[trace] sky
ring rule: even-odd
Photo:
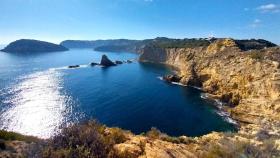
[[[183,38],[216,37],[228,37],[240,39],[261,38],[280,44],[280,0],[176,0],[0,0],[0,44],[7,44],[18,39],[34,39],[47,41],[57,43],[67,39],[86,40],[127,38],[128,39],[146,39],[158,37]]]

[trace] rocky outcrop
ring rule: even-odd
[[[111,66],[115,66],[116,64],[109,59],[106,55],[102,55],[101,61],[100,64],[101,65],[106,67]]]
[[[118,60],[114,62],[116,63],[114,64],[119,64],[117,65],[122,64],[123,64],[123,62]]]
[[[92,66],[95,66],[100,64],[93,62],[89,64]]]
[[[163,77],[163,81],[164,80],[168,82],[180,82],[181,78],[180,76],[176,75],[167,75]]]
[[[59,45],[47,42],[35,40],[25,39],[20,39],[22,40],[18,40],[11,43],[2,50],[0,51],[11,53],[33,53],[48,52],[65,51],[69,50],[68,49],[61,45]]]
[[[257,141],[261,144],[266,142],[258,140],[256,134],[263,129],[268,133],[273,133],[274,137],[271,141],[273,141],[273,145],[277,146],[276,140],[280,138],[280,128],[279,124],[280,120],[280,70],[279,63],[280,47],[274,47],[259,49],[252,49],[245,51],[240,48],[240,44],[232,39],[219,39],[212,42],[208,47],[182,48],[169,48],[163,49],[152,46],[148,46],[143,49],[140,58],[141,61],[156,62],[174,66],[179,69],[178,75],[183,78],[179,81],[188,85],[200,86],[204,92],[208,93],[213,98],[221,100],[225,104],[224,109],[228,111],[232,118],[238,121],[240,125],[240,131],[233,136],[252,141]],[[280,153],[279,142],[277,152]],[[227,138],[225,134],[220,134],[224,137]]]
[[[79,68],[81,66],[79,65],[72,65],[68,66],[68,68]]]

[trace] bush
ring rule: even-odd
[[[153,127],[152,126],[151,130],[146,133],[146,136],[153,139],[160,139],[160,137],[162,134],[157,128]]]
[[[25,136],[21,134],[13,132],[3,131],[5,130],[0,130],[0,139],[14,141],[12,140],[24,141],[29,143],[32,142],[38,142],[39,140],[38,138],[31,136]]]
[[[264,55],[260,52],[252,52],[250,55],[251,58],[257,60],[263,60],[264,59]]]
[[[250,142],[236,141],[232,142],[227,140],[228,139],[225,139],[221,140],[220,145],[217,145],[209,144],[207,152],[203,155],[203,158],[228,158],[245,157],[252,158],[262,158],[279,157],[280,155],[280,154],[275,145],[273,140],[268,140],[264,141],[262,145],[251,144]]]
[[[81,158],[92,158],[90,157],[98,158],[111,157],[115,157],[115,152],[113,147],[115,144],[122,143],[127,140],[125,136],[121,130],[117,128],[113,128],[109,130],[106,129],[105,126],[101,125],[95,121],[91,121],[81,125],[73,125],[62,130],[62,132],[56,136],[51,139],[48,144],[43,151],[43,157],[50,158],[54,157],[59,158],[65,157],[74,158],[78,157]]]

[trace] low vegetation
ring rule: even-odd
[[[12,132],[1,130],[0,131],[0,139],[7,141],[11,141],[15,140],[19,141],[32,142],[38,142],[39,140],[38,138],[31,136],[26,136],[18,133]]]
[[[206,46],[210,45],[210,41],[206,39],[178,39],[160,38],[155,38],[150,44],[157,46],[161,48],[192,48]]]
[[[52,138],[45,140],[41,140],[37,138],[23,135],[12,132],[0,131],[0,151],[0,158],[1,156],[1,151],[6,150],[5,141],[11,141],[15,140],[19,141],[28,142],[29,146],[23,155],[27,155],[27,157],[34,157],[53,158],[77,158],[75,157],[84,158],[133,158],[143,154],[145,154],[146,141],[140,143],[141,153],[135,153],[127,151],[120,152],[116,150],[115,145],[126,142],[129,138],[130,133],[119,128],[107,128],[106,126],[102,125],[95,121],[90,121],[85,123],[76,125],[76,124],[63,129],[60,133]],[[261,158],[266,157],[280,157],[280,155],[275,142],[276,138],[268,133],[265,128],[259,131],[255,136],[261,143],[256,143],[248,139],[237,139],[238,135],[230,132],[226,133],[218,141],[212,141],[205,139],[200,142],[200,151],[192,150],[192,147],[197,145],[197,140],[186,136],[176,137],[171,137],[155,128],[151,128],[151,130],[143,134],[147,137],[148,141],[160,140],[176,144],[184,144],[190,147],[190,151],[197,155],[198,157],[209,158],[218,158],[253,157]]]
[[[219,143],[221,144],[217,145],[209,145],[207,151],[209,152],[205,152],[203,156],[205,158],[225,158],[223,157],[232,158],[240,157],[253,158],[268,158],[279,157],[280,155],[275,146],[273,140],[266,140],[263,144],[259,145],[258,146],[248,141],[238,141],[232,142],[227,140],[227,139],[222,139]]]
[[[117,157],[117,154],[113,147],[116,143],[117,144],[125,142],[127,138],[125,137],[124,133],[125,132],[118,128],[113,128],[109,130],[103,125],[100,124],[95,121],[91,121],[81,125],[73,125],[67,128],[63,129],[61,133],[48,141],[46,146],[43,151],[43,157],[48,158],[58,157],[59,158],[65,157],[74,158],[78,157],[83,158],[89,158],[93,157],[96,158],[113,157]]]
[[[251,58],[259,61],[264,59],[264,54],[261,52],[251,52],[250,55]]]

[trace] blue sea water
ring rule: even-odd
[[[185,135],[190,136],[199,136],[214,131],[230,131],[234,130],[234,125],[229,122],[218,114],[212,103],[201,98],[201,92],[197,89],[170,84],[160,80],[159,77],[172,72],[172,70],[166,66],[148,63],[140,63],[136,61],[130,64],[125,64],[113,67],[103,68],[98,66],[92,67],[88,65],[91,62],[99,62],[103,53],[94,51],[90,49],[74,49],[64,52],[45,53],[37,54],[12,54],[0,52],[0,129],[4,129],[45,138],[52,136],[59,131],[60,127],[74,123],[94,119],[111,127],[115,126],[132,131],[137,134],[148,131],[151,127],[155,127],[163,132],[173,136]],[[121,52],[119,53],[105,53],[111,60],[118,60],[137,59],[138,55],[131,53]],[[69,65],[75,65],[81,63],[81,68],[73,69],[66,68]]]

